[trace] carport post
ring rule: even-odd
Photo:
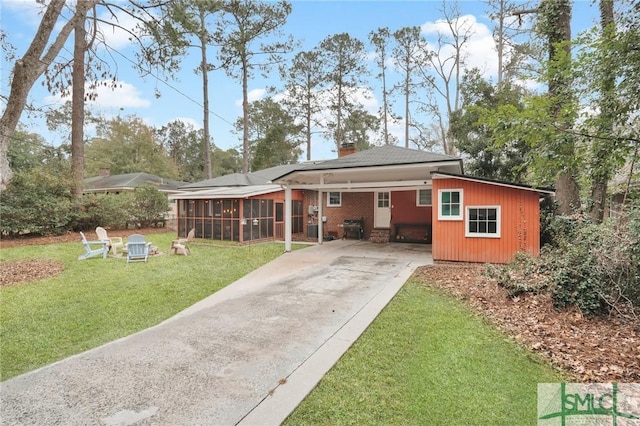
[[[321,188],[319,188],[318,193],[318,243],[322,245],[323,239],[323,228],[324,224],[322,219],[323,213],[323,192]],[[324,173],[320,177],[320,186],[324,185]]]
[[[285,212],[285,252],[291,252],[292,248],[292,191],[290,186],[285,186],[285,204],[284,208]]]

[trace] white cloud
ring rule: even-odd
[[[467,14],[461,16],[452,23],[454,27],[460,35],[468,34],[469,36],[462,49],[462,54],[466,62],[466,68],[478,68],[485,76],[490,77],[497,76],[497,55],[491,30],[485,24],[478,22],[475,16]],[[446,20],[437,20],[434,22],[427,22],[421,26],[422,32],[429,42],[432,50],[437,50],[439,46],[438,41],[439,36],[446,41],[452,41],[451,31],[449,24]],[[455,54],[455,50],[453,46],[447,44],[441,46],[439,54],[441,62]]]
[[[266,93],[267,93],[267,90],[263,88],[259,88],[261,89],[254,89],[249,91],[247,95],[249,103],[260,100],[264,98]],[[236,106],[242,107],[242,99],[238,99],[235,103]]]
[[[85,103],[86,107],[93,110],[108,109],[141,108],[146,108],[152,105],[150,101],[142,97],[138,89],[133,84],[122,81],[112,88],[107,81],[107,86],[100,84],[94,89],[90,89],[87,83],[85,90],[87,94],[92,93],[97,94],[96,98]],[[57,95],[52,95],[45,97],[44,102],[48,104],[56,104],[61,105],[65,102],[70,100],[70,96],[64,97]]]
[[[203,128],[202,123],[201,121],[188,117],[177,117],[169,121],[180,121],[184,123],[185,125],[193,127],[196,131]]]
[[[138,19],[120,10],[116,10],[112,13],[106,10],[100,14],[100,19],[109,23],[100,22],[98,25],[101,42],[105,44],[112,49],[119,50],[127,47],[133,42],[129,39],[133,36],[131,33],[138,34],[139,30],[136,29],[136,25],[140,22]]]

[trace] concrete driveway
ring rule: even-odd
[[[0,417],[2,424],[77,424],[129,425],[134,423],[172,425],[200,424],[213,425],[276,425],[282,422],[365,329],[401,287],[417,266],[431,263],[428,246],[409,244],[375,244],[350,240],[328,242],[284,255],[159,325],[1,383]]]

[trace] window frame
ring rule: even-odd
[[[326,199],[327,203],[327,207],[341,207],[342,197],[342,192],[338,191],[328,191],[327,194]],[[331,194],[338,194],[339,198],[339,202],[337,204],[333,203],[331,203]]]
[[[439,189],[438,192],[438,220],[443,221],[464,221],[464,214],[465,210],[464,205],[464,192],[462,188],[454,188],[450,189]],[[442,195],[446,192],[452,193],[457,191],[459,194],[459,215],[452,215],[444,216],[442,210]]]
[[[433,206],[433,192],[432,188],[420,188],[416,190],[416,206],[419,207],[429,207]],[[420,191],[430,191],[431,195],[429,204],[421,204],[420,201]]]
[[[481,205],[479,206],[467,206],[465,209],[466,214],[465,223],[465,237],[474,238],[501,238],[501,205]],[[473,209],[496,209],[496,233],[484,232],[485,233],[477,232],[471,232],[469,229],[471,215],[470,210]],[[489,221],[487,218],[487,224]]]

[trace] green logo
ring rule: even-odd
[[[548,426],[559,424],[563,426],[575,424],[588,425],[595,425],[606,424],[618,426],[620,420],[625,420],[619,425],[640,425],[640,384],[636,383],[625,384],[611,383],[547,383],[538,385],[538,424]]]

